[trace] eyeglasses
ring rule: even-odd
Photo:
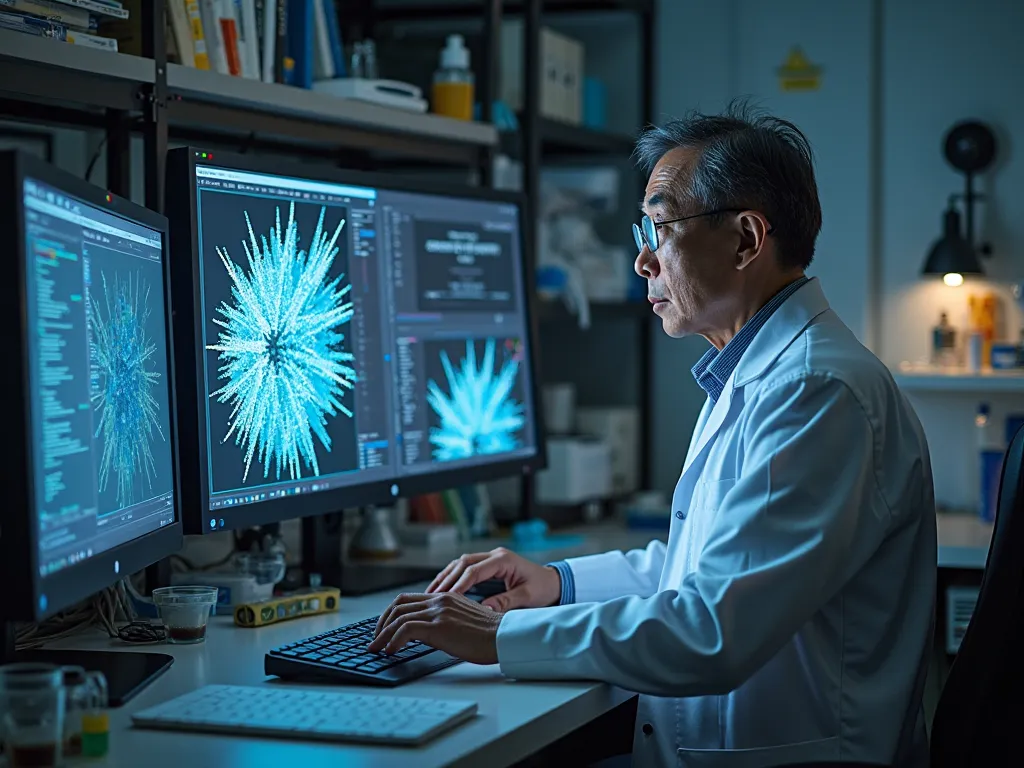
[[[657,230],[657,226],[703,217],[725,213],[739,213],[749,208],[724,208],[672,219],[655,222],[647,215],[643,216],[639,225],[635,223],[632,225],[634,240],[638,251],[642,251],[645,244],[652,253],[659,247],[659,240]],[[767,234],[772,234],[774,227],[770,227]]]

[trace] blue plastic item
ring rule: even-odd
[[[1004,452],[993,450],[983,450],[981,454],[981,473],[982,477],[981,500],[979,513],[982,520],[991,524],[995,521],[998,498],[999,487],[1004,456]]]
[[[593,77],[585,77],[583,87],[583,121],[585,126],[597,130],[604,130],[607,126],[607,90],[603,81]]]
[[[549,536],[547,525],[543,520],[535,519],[512,524],[512,538],[508,544],[509,548],[515,551],[539,551],[580,546],[586,539],[581,535],[568,534]]]

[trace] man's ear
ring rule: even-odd
[[[744,211],[738,216],[739,236],[736,255],[736,269],[744,269],[751,265],[763,251],[771,228],[764,216],[756,211]]]

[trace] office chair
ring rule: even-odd
[[[930,744],[932,768],[958,768],[1020,764],[1020,693],[1024,678],[1024,523],[1024,430],[1023,426],[1013,438],[1004,458],[995,523],[978,600],[940,696],[933,721]]]

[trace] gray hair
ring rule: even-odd
[[[821,229],[822,217],[813,167],[812,149],[804,134],[790,122],[755,110],[746,101],[733,101],[722,115],[708,115],[694,112],[659,127],[652,127],[643,132],[637,142],[634,156],[639,166],[649,174],[665,153],[678,148],[695,149],[700,151],[686,189],[676,190],[681,201],[693,201],[703,210],[745,207],[759,211],[767,218],[778,244],[778,259],[783,267],[806,269],[813,259],[816,238]],[[720,217],[712,217],[712,225],[720,224]]]

